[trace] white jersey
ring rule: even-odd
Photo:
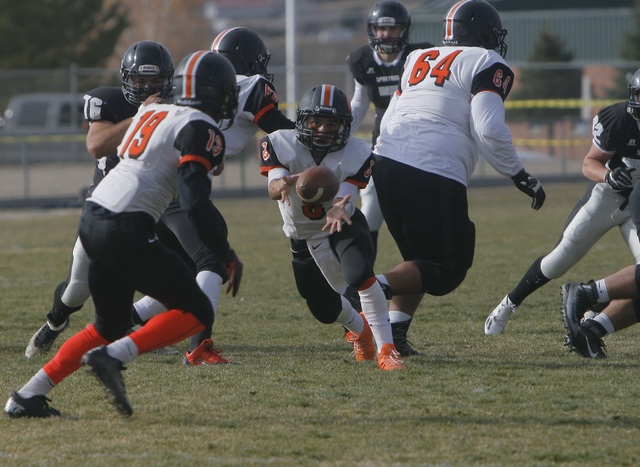
[[[513,84],[513,72],[498,53],[478,47],[456,47],[445,46],[413,51],[407,58],[399,88],[383,118],[381,133],[374,150],[376,154],[455,180],[467,186],[481,152],[498,172],[506,176],[513,176],[523,168],[512,144],[510,132],[504,121],[504,102]]]
[[[275,88],[272,83],[260,75],[247,76],[243,75],[236,75],[237,83],[239,88],[238,103],[238,109],[232,125],[223,131],[225,138],[225,158],[232,157],[240,153],[247,143],[260,129],[261,120],[270,110],[278,108],[278,98]],[[293,128],[293,122],[275,122],[276,129]],[[222,129],[226,126],[226,122],[221,125]]]
[[[224,151],[224,139],[214,120],[203,112],[190,107],[167,104],[152,104],[141,108],[134,118],[118,148],[118,155],[122,160],[115,168],[111,170],[94,191],[88,200],[98,204],[116,213],[127,212],[147,212],[157,221],[171,201],[177,197],[178,167],[180,163],[193,161],[200,162],[210,171],[221,162]]]
[[[368,143],[358,139],[350,138],[346,146],[338,151],[328,153],[317,165],[309,149],[302,146],[297,140],[296,130],[280,130],[267,135],[261,142],[261,174],[266,175],[272,174],[273,169],[283,169],[287,172],[279,172],[275,178],[279,178],[283,175],[300,173],[306,169],[318,165],[325,166],[331,169],[337,176],[341,183],[340,195],[343,190],[342,185],[349,184],[353,189],[353,194],[358,189],[364,188],[368,183],[375,160]],[[321,230],[326,222],[325,216],[326,212],[333,204],[333,199],[322,205],[312,205],[304,203],[293,188],[289,194],[290,204],[278,202],[282,218],[284,222],[283,229],[287,237],[294,239],[310,239],[328,236],[330,232]],[[274,179],[269,175],[269,181]]]

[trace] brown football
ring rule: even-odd
[[[298,195],[304,202],[312,204],[321,204],[332,200],[338,192],[340,182],[336,174],[330,169],[324,166],[314,166],[303,171],[297,179],[296,190]]]

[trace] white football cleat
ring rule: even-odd
[[[487,318],[485,322],[485,335],[498,335],[504,332],[504,330],[511,316],[516,311],[516,305],[512,303],[507,294],[503,299]]]

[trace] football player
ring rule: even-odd
[[[495,8],[485,1],[463,0],[451,7],[443,21],[443,46],[413,51],[408,56],[398,89],[392,98],[381,123],[381,133],[373,150],[380,157],[373,174],[382,213],[404,261],[378,279],[390,286],[392,297],[390,308],[412,318],[425,293],[436,296],[448,295],[461,284],[472,264],[475,246],[475,228],[468,214],[467,185],[481,153],[498,173],[511,178],[518,189],[532,198],[532,208],[537,210],[544,204],[545,193],[539,181],[527,173],[513,146],[510,132],[504,120],[504,104],[513,83],[513,72],[504,59],[507,47],[504,39],[507,33]],[[399,187],[411,187],[411,197]]]
[[[372,102],[375,110],[375,118],[372,136],[372,149],[380,132],[380,122],[392,96],[398,86],[406,58],[413,50],[433,47],[432,43],[408,43],[411,19],[408,9],[398,0],[381,0],[370,9],[367,22],[368,44],[350,53],[347,60],[355,82],[355,90],[351,102],[354,119],[351,132],[356,132],[364,119]],[[360,191],[362,211],[368,223],[376,251],[378,234],[383,220],[372,179],[364,190]],[[410,318],[396,310],[389,310],[396,348],[402,356],[414,355],[418,353],[408,344],[406,336]]]
[[[97,160],[92,184],[88,190],[88,196],[109,171],[119,162],[116,149],[140,106],[163,101],[171,97],[174,66],[170,53],[162,44],[152,41],[142,41],[132,44],[126,51],[121,62],[121,87],[99,87],[85,93],[84,117],[90,124],[86,139],[86,145],[89,152]],[[87,277],[88,259],[79,238],[75,239],[68,278],[55,288],[52,307],[48,313],[46,322],[30,339],[25,352],[27,358],[48,352],[59,335],[68,327],[70,315],[80,309],[90,296]]]
[[[343,91],[331,85],[325,84],[313,87],[304,93],[299,103],[295,130],[280,130],[264,137],[260,143],[261,173],[268,177],[268,191],[271,199],[277,200],[284,224],[283,229],[290,241],[294,276],[299,293],[306,300],[308,308],[317,320],[326,324],[337,322],[349,330],[345,338],[354,345],[356,361],[377,360],[381,370],[397,370],[405,367],[393,343],[385,295],[373,272],[374,251],[364,215],[349,200],[368,182],[375,159],[368,145],[363,141],[350,139],[351,111],[348,99]],[[302,201],[295,189],[297,178],[305,169],[319,165],[327,167],[334,171],[341,182],[336,198],[321,204],[309,204]],[[347,299],[343,297],[347,286],[354,287],[358,292],[362,306],[362,315],[358,314]],[[377,345],[377,353],[373,343],[374,338]]]
[[[565,344],[572,350],[586,358],[605,358],[605,345],[601,338],[640,322],[640,265],[636,264],[625,268],[611,275],[599,280],[586,283],[567,283],[562,285],[562,293],[563,297],[562,310],[563,317],[568,333],[565,339]],[[587,311],[599,306],[604,306],[602,312],[590,316],[586,315]]]
[[[617,226],[636,263],[640,263],[640,243],[629,206],[629,198],[634,183],[640,176],[640,142],[640,69],[629,79],[629,101],[614,104],[601,109],[593,119],[592,132],[593,137],[592,144],[583,161],[583,174],[594,182],[570,214],[560,240],[550,252],[534,261],[514,289],[506,295],[485,320],[485,334],[497,335],[503,332],[511,316],[528,296],[552,280],[562,276],[583,258],[598,240],[607,232]],[[571,348],[571,331],[566,343]]]
[[[212,41],[211,50],[224,56],[234,65],[239,90],[238,99],[238,110],[232,123],[226,121],[222,129],[225,139],[225,159],[238,155],[250,140],[261,130],[267,133],[280,129],[293,129],[296,125],[278,109],[278,98],[272,75],[268,73],[269,52],[259,35],[250,29],[242,27],[233,27],[222,32]],[[224,280],[225,272],[219,268],[213,272],[206,262],[212,262],[211,254],[203,254],[207,249],[197,237],[193,235],[192,229],[182,228],[181,238],[192,238],[187,241],[172,241],[173,248],[181,250],[180,244],[190,245],[188,253],[182,256],[194,259],[198,273],[197,278],[205,290],[217,292],[209,294],[215,314],[217,314],[220,287]],[[205,364],[224,363],[218,349],[209,344],[212,330],[207,329],[191,338],[189,349],[185,357],[185,363],[197,364],[198,361]],[[142,323],[159,313],[166,310],[162,304],[148,296],[135,303],[134,322]],[[178,227],[187,225],[185,212],[181,210],[179,203],[172,203],[163,217],[163,223]],[[160,239],[166,244],[170,241],[168,234]],[[237,274],[231,271],[230,276]],[[202,347],[204,341],[207,347]]]
[[[132,411],[122,376],[124,365],[144,353],[184,339],[212,324],[213,312],[210,301],[201,289],[189,267],[176,253],[162,245],[156,238],[155,226],[169,204],[177,195],[201,239],[222,258],[229,254],[230,246],[220,238],[221,227],[210,220],[217,219],[210,201],[212,172],[224,158],[224,138],[218,126],[222,120],[232,120],[237,108],[237,89],[234,69],[227,59],[209,51],[199,51],[186,56],[177,67],[174,82],[174,104],[149,104],[139,111],[126,132],[117,152],[121,160],[105,177],[86,201],[79,228],[79,236],[89,257],[89,284],[96,310],[96,321],[68,339],[53,358],[20,390],[12,394],[3,410],[12,418],[60,416],[60,412],[49,407],[46,396],[52,388],[82,365],[86,366],[102,384],[108,397],[122,415],[131,415]],[[130,314],[136,290],[160,300],[170,310],[156,316],[138,330],[126,335],[130,327]]]

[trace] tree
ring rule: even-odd
[[[120,0],[113,0],[106,2],[102,0],[48,0],[30,1],[0,0],[0,37],[4,38],[0,43],[0,69],[38,69],[63,68],[73,64],[83,67],[92,67],[103,66],[108,58],[113,54],[114,48],[122,32],[130,25]]]
[[[520,80],[521,86],[512,96],[512,100],[531,99],[568,99],[580,97],[581,89],[582,70],[568,68],[563,65],[556,68],[544,67],[540,68],[532,67],[522,72]],[[560,38],[547,30],[543,30],[536,41],[528,61],[532,63],[544,63],[561,62],[565,64],[573,60],[573,54],[569,51],[565,50],[564,45]],[[557,118],[567,116],[579,116],[579,109],[553,108],[540,108],[538,109],[518,109],[510,110],[510,117],[517,117],[530,119],[534,117],[541,118]]]

